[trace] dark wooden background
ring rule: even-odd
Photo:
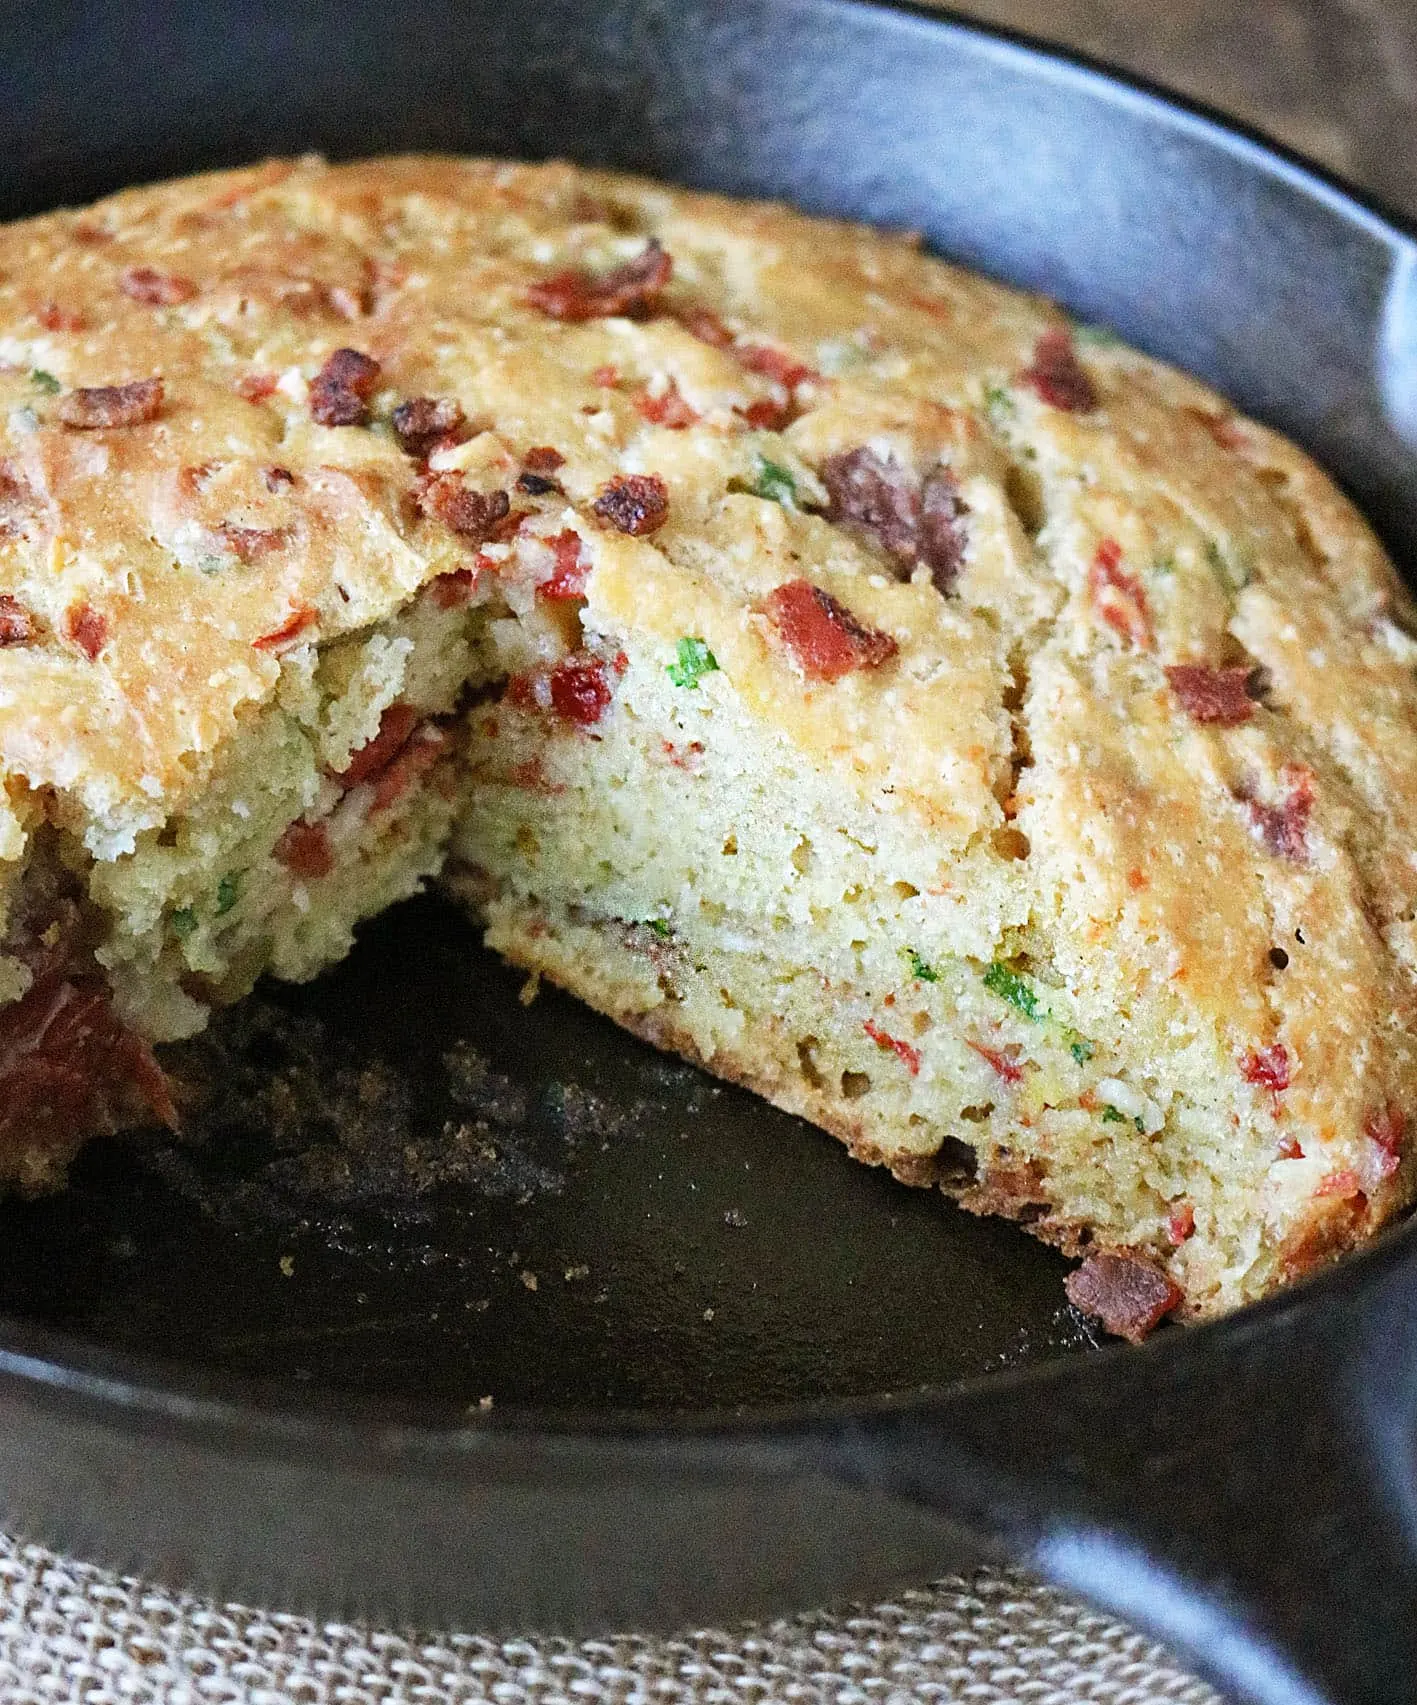
[[[1397,208],[1417,216],[1417,0],[1051,0],[953,0],[953,9],[1084,51],[1230,112],[1374,193]]]

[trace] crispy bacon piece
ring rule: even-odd
[[[262,470],[262,478],[267,490],[274,494],[291,487],[295,484],[295,476],[288,468],[278,465],[269,465]]]
[[[31,614],[10,594],[0,594],[0,648],[28,644],[36,637],[36,624]]]
[[[57,969],[39,975],[23,997],[0,1012],[0,1143],[18,1142],[35,1149],[50,1145],[68,1152],[79,1135],[110,1130],[137,1114],[149,1114],[174,1131],[179,1123],[163,1074],[148,1044],[123,1025],[114,1011],[106,984],[98,975],[69,976]]]
[[[551,601],[573,600],[584,596],[585,582],[590,565],[581,554],[582,537],[574,530],[569,528],[544,541],[554,552],[554,566],[552,575],[537,587],[538,596]]]
[[[270,374],[252,373],[239,378],[234,388],[237,394],[248,402],[257,403],[268,398],[277,391],[279,382],[276,376]]]
[[[1098,398],[1093,382],[1079,361],[1069,331],[1056,327],[1042,333],[1036,344],[1031,365],[1020,373],[1021,380],[1035,390],[1039,397],[1050,406],[1068,412],[1089,412],[1098,406]]]
[[[811,680],[834,681],[855,670],[880,667],[896,654],[899,646],[892,635],[863,625],[852,612],[829,593],[805,579],[796,579],[774,589],[761,606],[803,671]]]
[[[1131,644],[1141,649],[1150,649],[1154,643],[1144,589],[1138,579],[1121,567],[1121,547],[1115,539],[1101,540],[1089,573],[1089,592],[1095,607],[1103,620]]]
[[[591,726],[600,720],[612,699],[612,691],[605,677],[607,666],[599,659],[578,659],[573,657],[559,664],[552,670],[549,680],[551,706],[562,719],[580,726]]]
[[[277,652],[283,650],[318,619],[318,613],[313,607],[303,606],[292,610],[284,623],[276,629],[255,639],[252,643],[254,648],[266,652]]]
[[[908,1043],[889,1034],[868,1019],[863,1022],[863,1029],[867,1036],[883,1051],[893,1052],[906,1066],[912,1077],[919,1074],[922,1057],[919,1050]]]
[[[108,634],[108,623],[106,617],[86,602],[81,602],[70,607],[65,613],[63,624],[64,636],[72,643],[91,661],[95,660],[105,644]]]
[[[1195,1216],[1193,1202],[1184,1199],[1172,1207],[1168,1215],[1167,1224],[1168,1235],[1173,1245],[1178,1247],[1193,1235],[1195,1230]]]
[[[311,415],[316,422],[331,427],[367,425],[369,417],[368,402],[377,384],[381,371],[380,363],[362,352],[343,346],[333,352],[310,383],[309,400]]]
[[[296,876],[303,879],[316,880],[328,875],[334,869],[335,857],[327,826],[324,822],[309,823],[302,819],[291,823],[275,845],[274,857]]]
[[[1252,823],[1269,851],[1297,863],[1304,863],[1308,854],[1307,829],[1315,797],[1314,774],[1308,767],[1300,764],[1289,764],[1284,767],[1283,780],[1288,790],[1278,805],[1259,800],[1251,793],[1242,792],[1237,796],[1247,806]]]
[[[466,567],[445,573],[434,578],[429,584],[429,594],[437,607],[444,610],[450,610],[467,605],[475,595],[482,571],[481,561],[475,561]]]
[[[538,446],[527,451],[517,482],[517,488],[531,495],[545,495],[562,490],[561,484],[554,476],[566,459],[552,446]]]
[[[1250,694],[1251,672],[1240,666],[1217,669],[1204,664],[1180,664],[1166,667],[1164,671],[1169,684],[1189,716],[1198,723],[1234,726],[1244,723],[1252,717],[1255,706]]]
[[[820,374],[789,353],[769,344],[734,345],[731,351],[741,366],[747,371],[763,375],[782,385],[790,392],[803,383],[820,380]]]
[[[448,746],[449,738],[444,730],[431,721],[426,721],[417,727],[395,756],[374,780],[374,792],[370,808],[373,813],[390,808],[428,770],[433,766]]]
[[[772,431],[783,431],[794,419],[796,411],[791,402],[781,402],[769,397],[758,399],[736,410],[748,427],[755,430]]]
[[[653,310],[672,273],[672,258],[653,237],[639,255],[599,277],[580,269],[566,269],[531,286],[527,293],[527,303],[550,316],[563,321],[579,322],[602,317],[643,315]]]
[[[694,337],[713,347],[725,349],[733,345],[735,338],[718,315],[706,307],[691,307],[678,311],[675,317]]]
[[[967,1040],[967,1045],[990,1065],[997,1075],[1006,1083],[1017,1083],[1023,1079],[1023,1070],[1016,1061],[1003,1051],[973,1040]]]
[[[667,487],[659,475],[615,475],[601,490],[592,506],[596,515],[621,532],[636,536],[648,535],[662,526],[668,517],[669,503]]]
[[[221,523],[212,531],[241,563],[249,565],[273,551],[281,548],[288,542],[288,529],[267,529],[238,526],[232,523]]]
[[[1248,1082],[1269,1091],[1276,1100],[1291,1084],[1290,1061],[1286,1047],[1278,1042],[1259,1050],[1249,1049],[1240,1062],[1241,1076]]]
[[[412,705],[399,701],[387,706],[382,713],[379,727],[375,735],[362,747],[352,754],[344,770],[336,774],[336,779],[347,791],[376,776],[389,765],[407,743],[419,721],[419,713]]]
[[[59,399],[56,411],[58,419],[65,425],[78,430],[139,426],[155,419],[161,410],[164,396],[164,384],[161,378],[155,377],[119,385],[77,388]]]
[[[119,285],[122,292],[136,302],[153,306],[172,306],[190,300],[198,294],[198,286],[189,278],[144,266],[126,268],[120,276]]]
[[[951,472],[941,466],[919,486],[894,457],[884,459],[865,446],[828,457],[818,472],[828,493],[827,519],[865,532],[907,576],[919,562],[929,568],[937,588],[948,595],[962,565],[965,540],[962,523],[966,510]]]
[[[1118,1253],[1092,1255],[1064,1281],[1068,1298],[1077,1309],[1098,1319],[1108,1332],[1139,1344],[1183,1299],[1183,1291],[1169,1276],[1151,1261],[1139,1255]]]
[[[1401,1107],[1390,1101],[1367,1113],[1363,1123],[1364,1133],[1377,1150],[1375,1169],[1379,1181],[1393,1176],[1400,1169],[1406,1130],[1406,1115]]]
[[[423,460],[445,441],[455,442],[465,425],[465,417],[461,406],[452,399],[425,397],[408,399],[396,407],[392,416],[392,426],[400,446],[407,455]]]
[[[676,381],[671,378],[667,388],[659,394],[653,394],[647,389],[640,390],[634,397],[634,405],[637,411],[647,422],[673,430],[687,429],[697,423],[701,417],[680,393]]]
[[[1325,1175],[1315,1187],[1314,1194],[1317,1198],[1363,1199],[1361,1180],[1352,1168],[1344,1168]]]
[[[423,515],[439,520],[457,534],[473,543],[484,543],[498,537],[501,525],[510,516],[510,496],[505,490],[482,492],[467,486],[457,472],[446,472],[425,477],[418,490],[415,501]]]
[[[87,322],[83,313],[68,309],[51,300],[40,305],[35,311],[36,317],[43,328],[48,331],[74,333],[86,330]]]

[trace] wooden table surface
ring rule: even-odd
[[[953,9],[1086,52],[1232,113],[1376,194],[1393,206],[1417,217],[1417,0],[952,0]]]

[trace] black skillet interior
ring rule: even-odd
[[[6,1518],[94,1553],[257,1595],[431,1620],[659,1622],[874,1586],[1003,1543],[1185,1641],[1203,1664],[1255,1699],[1387,1699],[1417,1669],[1406,1505],[1351,1477],[1346,1426],[1371,1412],[1399,1493],[1410,1493],[1407,1377],[1368,1356],[1376,1334],[1414,1330],[1405,1242],[1231,1326],[1025,1374],[1007,1372],[1090,1343],[1061,1299],[1059,1262],[1010,1228],[973,1221],[850,1164],[826,1138],[646,1051],[554,994],[528,1008],[454,915],[425,898],[369,928],[350,963],[308,990],[268,989],[177,1062],[196,1084],[188,1136],[92,1150],[66,1197],[0,1209],[0,1474]],[[317,146],[337,156],[408,147],[580,158],[921,229],[940,251],[1050,294],[1200,374],[1309,445],[1350,486],[1405,564],[1417,564],[1417,485],[1404,435],[1417,429],[1410,243],[1348,198],[1239,137],[1093,72],[941,20],[836,0],[545,0],[523,8],[481,0],[129,3],[0,8],[0,213],[25,213],[161,174]],[[643,1423],[633,1413],[713,1409],[737,1421]],[[1260,1449],[1256,1413],[1285,1418],[1284,1450]],[[545,1411],[570,1407],[583,1430],[548,1425]],[[1363,1556],[1341,1537],[1362,1510]],[[905,1406],[840,1401],[917,1393]]]

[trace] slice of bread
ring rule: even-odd
[[[1417,645],[1397,578],[1361,519],[1306,457],[1196,384],[1029,299],[927,257],[909,239],[574,168],[426,158],[331,166],[305,159],[144,189],[0,231],[0,882],[0,1180],[30,1191],[56,1185],[84,1136],[142,1117],[177,1118],[151,1045],[190,1034],[264,972],[302,979],[348,950],[354,924],[436,873],[486,920],[492,945],[648,1037],[824,1125],[864,1159],[1024,1224],[1083,1260],[1072,1296],[1123,1334],[1247,1301],[1362,1239],[1410,1200],[1417,953]]]

